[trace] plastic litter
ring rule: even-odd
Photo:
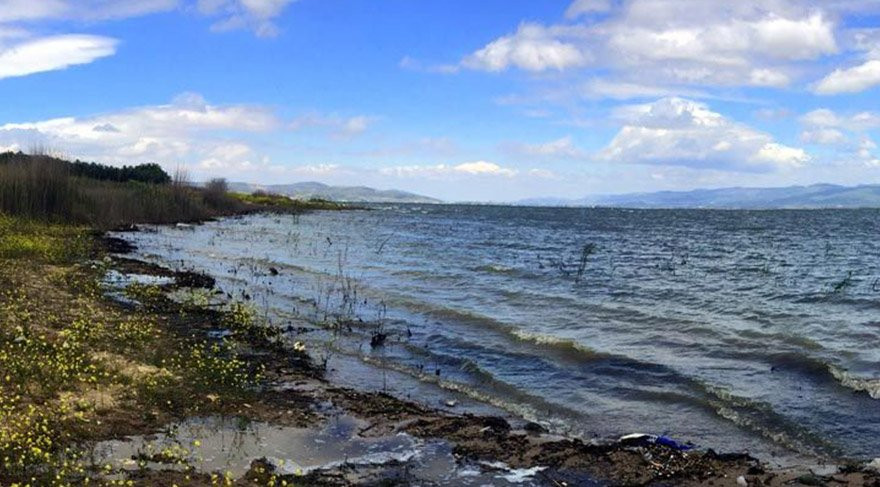
[[[657,435],[636,433],[620,437],[619,442],[626,445],[636,446],[659,445],[679,451],[687,451],[696,448],[694,444],[689,442],[683,443],[663,435]]]

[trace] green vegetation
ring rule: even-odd
[[[39,223],[27,219],[10,217],[0,214],[0,259],[27,259],[54,264],[59,264],[72,262],[86,253],[93,243],[93,238],[86,227],[68,225]]]
[[[263,364],[244,357],[242,351],[281,340],[274,328],[264,326],[249,306],[233,302],[220,311],[195,301],[178,303],[167,297],[167,290],[154,285],[130,285],[124,293],[141,304],[135,311],[125,309],[108,300],[98,282],[110,261],[94,248],[94,233],[85,227],[36,222],[18,217],[0,216],[0,485],[152,485],[150,480],[139,481],[108,467],[91,465],[88,446],[92,441],[151,431],[183,418],[213,414],[247,416],[265,384]],[[231,478],[205,475],[197,485],[231,485]],[[229,338],[210,339],[206,329],[229,329]]]
[[[316,198],[305,200],[294,199],[287,196],[259,191],[252,194],[242,193],[233,193],[230,195],[240,202],[252,205],[263,206],[283,210],[307,210],[312,209],[335,210],[350,208],[343,204],[327,200]]]
[[[169,183],[157,183],[134,180],[120,181],[79,176],[76,164],[43,155],[4,154],[0,161],[0,212],[45,222],[68,223],[73,222],[101,228],[109,228],[130,223],[148,222],[161,223],[202,219],[243,210],[237,205],[222,209],[212,208],[205,202],[201,191],[188,183],[182,176]],[[142,179],[168,179],[154,174],[160,168],[153,166],[140,166],[143,173],[153,175]],[[111,172],[116,168],[102,167]]]
[[[170,223],[203,220],[219,216],[261,211],[295,212],[313,209],[344,209],[344,205],[322,200],[297,201],[283,196],[262,194],[246,195],[228,193],[225,180],[213,180],[202,188],[190,183],[185,173],[179,172],[172,178],[155,164],[118,168],[90,163],[70,162],[44,155],[28,155],[20,153],[0,153],[0,213],[21,216],[44,222],[84,224],[96,228],[106,229],[134,223]]]
[[[68,162],[58,158],[47,156],[40,156],[45,160],[68,166],[70,171],[71,175],[105,181],[126,182],[131,181],[156,184],[166,184],[172,181],[171,177],[156,163],[149,163],[132,166],[115,167],[91,162],[84,162],[77,160],[73,162]],[[0,153],[0,165],[13,164],[30,157],[21,152]]]
[[[223,180],[212,181],[203,188],[192,186],[181,173],[171,178],[155,164],[118,169],[42,156],[0,153],[0,485],[153,485],[153,479],[133,477],[128,473],[92,464],[89,447],[94,441],[150,432],[187,417],[219,414],[250,418],[267,381],[264,364],[295,360],[308,368],[308,359],[302,350],[284,350],[282,332],[261,322],[250,307],[233,302],[221,309],[196,299],[176,303],[168,297],[169,289],[153,285],[129,285],[124,294],[138,304],[132,311],[108,299],[99,281],[113,262],[98,245],[99,230],[132,223],[186,221],[254,211],[298,211],[314,208],[342,208],[327,202],[293,202],[289,199],[231,196]],[[229,476],[198,476],[183,466],[181,485],[232,485]],[[229,330],[227,338],[213,338],[209,330]],[[258,360],[242,354],[253,350],[264,350]]]

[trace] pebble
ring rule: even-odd
[[[738,486],[745,487],[749,486],[748,485],[748,483],[744,476],[738,476],[736,480]]]

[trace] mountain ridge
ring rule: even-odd
[[[239,182],[229,182],[229,188],[234,191],[251,193],[260,190],[302,199],[318,198],[341,202],[368,203],[441,203],[441,200],[409,192],[393,189],[381,190],[365,186],[333,186],[318,182],[310,181],[297,183],[265,185]]]
[[[819,183],[820,184],[762,188],[748,187],[734,187],[707,189],[698,189],[687,191],[666,191],[633,193],[614,195],[599,195],[576,199],[546,198],[535,198],[517,201],[517,205],[552,206],[589,206],[643,208],[669,208],[673,209],[696,208],[721,209],[809,209],[832,208],[880,208],[880,184],[869,184],[854,186]]]

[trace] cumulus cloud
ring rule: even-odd
[[[515,68],[531,72],[574,71],[588,66],[602,73],[603,80],[595,80],[586,86],[586,94],[593,97],[623,99],[644,96],[690,96],[689,87],[748,86],[775,88],[789,87],[805,74],[804,63],[840,53],[836,21],[840,16],[840,2],[804,2],[789,0],[742,0],[735,2],[708,2],[704,0],[630,0],[619,2],[607,0],[573,0],[565,14],[566,22],[544,25],[525,22],[514,32],[498,38],[466,57],[460,65],[493,73]]]
[[[848,139],[840,130],[829,128],[816,128],[818,129],[804,130],[801,135],[801,140],[806,143],[825,145],[836,145],[844,142]]]
[[[534,72],[550,70],[562,70],[587,64],[588,56],[574,45],[557,39],[550,30],[538,24],[524,22],[515,33],[495,40],[464,59],[462,65],[467,68],[494,72],[503,71],[510,68],[517,68]]]
[[[844,93],[855,93],[864,91],[880,84],[880,60],[870,60],[862,64],[851,68],[843,69],[836,69],[818,82],[815,86],[813,91],[818,94],[823,95],[832,95]]]
[[[117,40],[105,37],[86,35],[60,35],[22,42],[0,50],[0,79],[14,77],[24,76],[32,74],[63,69],[76,65],[87,64],[101,58],[113,55],[116,51]]]
[[[218,17],[221,19],[212,26],[213,30],[224,31],[242,29],[251,29],[260,37],[271,37],[278,34],[278,27],[273,21],[284,12],[285,7],[297,0],[198,0],[197,6],[200,12],[206,15]]]
[[[820,108],[806,113],[800,118],[800,122],[806,126],[814,128],[840,128],[852,131],[864,131],[880,127],[880,116],[876,113],[868,111],[864,111],[848,114],[839,114],[827,108]]]
[[[837,52],[833,23],[820,13],[782,17],[778,14],[757,9],[745,11],[727,4],[720,7],[713,3],[717,11],[698,15],[692,10],[705,11],[708,4],[704,2],[683,1],[673,5],[661,0],[645,0],[631,4],[630,10],[614,23],[606,27],[608,49],[616,55],[608,62],[622,70],[639,72],[652,71],[657,78],[686,84],[725,85],[742,85],[784,87],[791,81],[785,69],[791,62],[814,59]],[[656,12],[664,21],[649,16],[648,12]],[[682,16],[676,19],[665,17],[675,12]],[[667,7],[673,11],[660,13],[659,9]]]
[[[197,160],[206,168],[218,168],[241,167],[243,163],[256,161],[251,150],[245,143],[226,140],[230,133],[265,132],[273,130],[282,125],[271,111],[261,106],[237,105],[218,106],[209,104],[198,94],[184,94],[168,105],[148,106],[88,117],[67,117],[35,122],[0,124],[0,145],[16,144],[21,147],[40,145],[84,158],[112,164],[151,160],[172,166],[182,162]]]
[[[704,104],[671,96],[648,104],[628,106],[617,111],[617,116],[624,120],[624,125],[609,144],[599,153],[599,158],[609,161],[649,164],[687,166],[695,168],[758,171],[801,166],[811,159],[804,150],[779,144],[769,135],[742,124],[734,122],[711,110]]]
[[[867,132],[880,126],[880,115],[872,112],[865,111],[847,114],[841,114],[826,108],[822,108],[808,112],[801,117],[800,121],[804,128],[800,138],[805,142],[814,144],[834,146],[838,151],[836,158],[854,160],[873,166],[880,161],[875,154],[876,145],[870,137]]]

